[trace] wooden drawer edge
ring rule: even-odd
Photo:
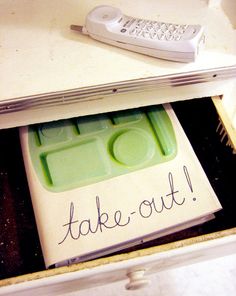
[[[185,247],[192,246],[196,246],[201,243],[208,242],[222,238],[236,235],[236,228],[216,232],[196,237],[178,241],[166,244],[132,252],[94,260],[82,263],[75,264],[67,267],[62,267],[54,269],[37,272],[33,273],[10,278],[6,279],[0,281],[0,288],[6,286],[18,284],[25,282],[33,281],[54,276],[63,275],[84,270],[90,270],[97,267],[103,267],[110,264],[120,263],[126,265],[123,261],[129,261],[133,259],[141,260],[139,258],[175,250]],[[138,262],[135,263],[138,264]]]

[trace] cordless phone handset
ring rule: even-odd
[[[191,62],[195,60],[205,40],[203,27],[199,25],[184,25],[168,23],[142,19],[129,16],[123,15],[120,9],[109,6],[98,6],[88,13],[84,27],[73,25],[72,24],[71,29],[80,31],[99,41],[140,53],[155,57],[174,61],[185,62]]]

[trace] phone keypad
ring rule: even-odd
[[[132,28],[128,31],[131,36],[162,40],[169,41],[174,41],[172,40],[178,41],[182,38],[188,27],[188,25],[183,25],[167,23],[137,19]]]

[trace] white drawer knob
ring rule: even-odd
[[[133,271],[128,273],[127,275],[129,279],[129,283],[125,286],[127,290],[134,290],[142,288],[146,286],[150,283],[150,279],[149,281],[146,277],[144,277],[145,270],[136,270],[138,271]]]

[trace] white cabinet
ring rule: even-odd
[[[217,109],[222,117],[223,125],[230,133],[231,140],[235,146],[236,112],[235,88],[236,76],[236,59],[235,16],[232,12],[234,5],[233,1],[187,1],[183,0],[175,1],[138,1],[134,3],[125,1],[108,1],[110,5],[119,6],[126,14],[172,22],[199,23],[205,26],[207,39],[206,48],[195,63],[188,64],[167,62],[103,44],[70,31],[70,23],[82,24],[87,12],[94,6],[102,3],[102,1],[35,1],[24,0],[20,2],[16,1],[0,0],[1,9],[0,44],[0,74],[1,78],[0,93],[0,127],[3,129],[34,123],[135,107],[198,98],[215,96]],[[154,246],[70,266],[24,274],[17,277],[4,278],[0,282],[0,295],[56,295],[69,292],[126,279],[131,278],[130,289],[146,284],[149,275],[159,271],[235,252],[236,248],[236,225],[231,226],[219,227],[215,231],[167,242]],[[3,130],[0,134],[7,133]]]

